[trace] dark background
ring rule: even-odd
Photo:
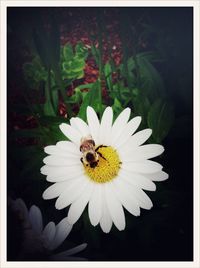
[[[193,12],[192,8],[185,7],[127,8],[112,8],[103,9],[108,11],[107,22],[111,24],[119,19],[118,14],[122,13],[129,17],[133,26],[141,17],[152,30],[148,36],[147,49],[155,49],[161,53],[166,60],[162,63],[157,65],[165,84],[167,94],[173,103],[175,110],[175,121],[169,134],[163,142],[165,152],[159,161],[164,165],[164,169],[169,175],[169,179],[165,182],[157,183],[157,192],[147,192],[155,205],[151,211],[142,210],[141,216],[137,219],[126,212],[127,226],[124,232],[120,232],[113,228],[110,234],[104,234],[99,227],[93,228],[88,221],[88,229],[83,228],[86,221],[79,220],[75,225],[68,239],[75,243],[88,242],[88,246],[82,255],[93,261],[193,261],[193,255]],[[21,92],[26,86],[22,72],[22,64],[30,58],[30,48],[32,44],[31,33],[33,20],[37,20],[37,12],[49,13],[57,14],[68,34],[78,22],[88,28],[90,17],[95,16],[99,8],[8,8],[8,59],[8,86],[7,90],[8,110],[8,195],[14,199],[20,197],[24,199],[28,207],[34,204],[38,205],[46,217],[46,222],[52,220],[57,222],[65,216],[66,212],[54,210],[54,201],[43,201],[41,195],[46,187],[44,178],[40,176],[40,179],[21,181],[20,171],[24,164],[19,153],[13,149],[16,143],[16,139],[11,138],[17,124],[27,127],[26,117],[19,118],[14,104],[17,102],[25,105]],[[17,249],[20,244],[20,234],[21,230],[17,223],[13,226],[12,215],[9,211],[8,216],[8,260],[15,260]],[[22,142],[23,147],[28,145]],[[66,244],[60,247],[64,249]],[[80,39],[82,31],[80,28]]]

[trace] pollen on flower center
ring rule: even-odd
[[[90,165],[88,165],[84,164],[85,172],[90,179],[98,183],[104,183],[110,181],[116,177],[119,171],[121,162],[120,161],[117,151],[113,148],[109,146],[107,147],[102,147],[98,149],[99,155],[98,163],[96,167],[94,168],[90,167]]]

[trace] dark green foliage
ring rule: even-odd
[[[41,82],[45,82],[47,79],[47,72],[43,66],[42,65],[40,60],[38,56],[34,56],[36,57],[31,61],[33,62],[25,63],[23,66],[24,77],[27,83],[31,89],[39,89],[39,87],[41,84]]]
[[[86,110],[88,106],[92,106],[95,110],[97,113],[102,114],[102,101],[101,90],[101,86],[100,81],[97,80],[96,83],[94,83],[88,92],[84,94],[82,100],[82,104],[81,104],[78,116],[79,116],[83,119],[86,120]]]
[[[174,114],[173,105],[169,102],[161,99],[157,99],[151,106],[148,115],[147,122],[148,120],[148,125],[153,131],[152,135],[154,139],[157,143],[161,143],[163,139],[167,136],[169,131],[172,126],[174,119]]]

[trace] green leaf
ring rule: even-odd
[[[78,42],[75,48],[76,55],[81,58],[82,58],[86,59],[88,55],[88,51],[87,49],[82,42]]]
[[[53,124],[49,125],[49,133],[53,134],[51,135],[49,141],[48,139],[48,143],[46,140],[46,144],[53,144],[57,142],[58,141],[68,140],[67,138],[62,132],[59,127],[59,124],[61,124],[57,122],[55,123],[51,123]],[[67,120],[63,121],[65,123],[66,121]]]
[[[52,101],[53,105],[53,110],[55,111],[55,115],[58,110],[58,104],[59,100],[58,91],[54,90],[51,90]]]
[[[134,96],[133,100],[134,110],[134,116],[140,116],[142,117],[142,121],[140,127],[142,129],[147,127],[147,116],[151,105],[149,100],[148,97],[140,93],[139,89],[139,94],[135,96]]]
[[[135,61],[134,61],[133,57],[129,57],[131,58],[128,58],[128,60],[119,66],[120,72],[121,70],[121,74],[128,82],[129,80],[129,84],[132,84],[128,86],[134,86],[134,84],[136,81],[136,79],[133,71],[136,67]]]
[[[73,59],[71,67],[74,72],[79,71],[83,69],[85,65],[85,62],[83,58],[79,58],[78,56],[75,56]]]
[[[137,54],[137,58],[145,58],[150,62],[163,62],[163,59],[161,59],[159,54],[157,52],[153,51],[144,51],[146,52],[142,52]]]
[[[174,112],[173,105],[169,102],[162,99],[157,99],[152,105],[150,108],[147,119],[148,125],[153,131],[152,135],[156,142],[159,143],[167,136],[173,123],[174,119]]]
[[[131,96],[129,88],[125,87],[123,83],[123,82],[119,81],[121,82],[119,82],[114,85],[113,84],[113,89],[110,93],[110,97],[114,99],[115,99],[115,97],[123,101],[123,102],[127,102],[125,101],[130,100]]]
[[[53,94],[57,92],[55,91],[51,91],[51,83],[50,85],[51,77],[51,73],[49,68],[48,72],[48,76],[47,83],[45,85],[45,97],[46,101],[43,107],[44,111],[44,115],[49,116],[55,116],[56,114],[51,101],[51,95],[49,94],[53,93]]]
[[[94,87],[96,83],[95,81],[95,83],[91,83],[80,85],[79,86],[75,88],[75,93],[76,91],[76,90],[80,89],[78,90],[85,89],[90,89]]]
[[[44,115],[49,116],[55,116],[56,114],[53,107],[51,102],[47,100],[44,105]],[[55,92],[54,90],[53,92]]]
[[[107,85],[109,90],[112,91],[113,86],[112,83],[112,71],[110,63],[107,62],[104,67],[104,72]]]
[[[92,55],[93,55],[98,66],[100,66],[100,52],[98,48],[96,48],[94,44],[91,45],[91,49]]]
[[[73,54],[71,58],[67,62],[67,58],[62,64],[62,75],[63,79],[71,79],[73,82],[73,80],[82,78],[84,75],[84,73],[85,61],[83,56],[77,54],[74,56]]]
[[[69,44],[66,44],[63,48],[63,52],[64,60],[68,62],[68,61],[72,60],[72,59],[74,55],[72,45],[68,43]]]
[[[40,60],[37,56],[33,58],[32,62],[28,62],[23,64],[23,71],[24,77],[27,83],[30,87],[32,89],[39,89],[40,84],[43,80],[45,82],[47,79],[47,73],[45,69],[42,65]]]
[[[86,96],[88,92],[84,92],[80,90],[85,89],[91,89],[94,85],[96,83],[88,83],[90,84],[86,84],[80,85],[74,89],[74,93],[67,101],[67,103],[75,103],[77,104],[84,100],[85,94]]]
[[[97,80],[93,85],[89,92],[86,93],[83,100],[81,105],[80,108],[78,116],[80,117],[84,120],[86,120],[86,112],[87,106],[92,106],[95,110],[95,111],[100,113],[101,115],[102,109],[101,91],[101,86],[99,81]]]
[[[139,66],[140,78],[142,84],[141,86],[145,94],[151,98],[151,100],[154,100],[156,98],[165,96],[164,84],[160,74],[159,73],[154,66],[150,63],[148,59],[144,57],[137,57],[137,61]]]
[[[116,119],[116,118],[120,113],[123,109],[121,102],[116,98],[114,100],[114,104],[112,106],[114,114],[114,119]]]

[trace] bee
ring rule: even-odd
[[[93,140],[91,135],[89,135],[86,137],[81,138],[80,152],[81,151],[83,155],[84,156],[80,159],[83,164],[86,164],[86,166],[90,165],[91,168],[95,168],[98,164],[99,160],[99,157],[101,157],[105,160],[106,160],[100,152],[98,152],[99,149],[103,147],[107,147],[108,146],[101,145],[96,148],[95,149],[95,144],[94,140]]]

